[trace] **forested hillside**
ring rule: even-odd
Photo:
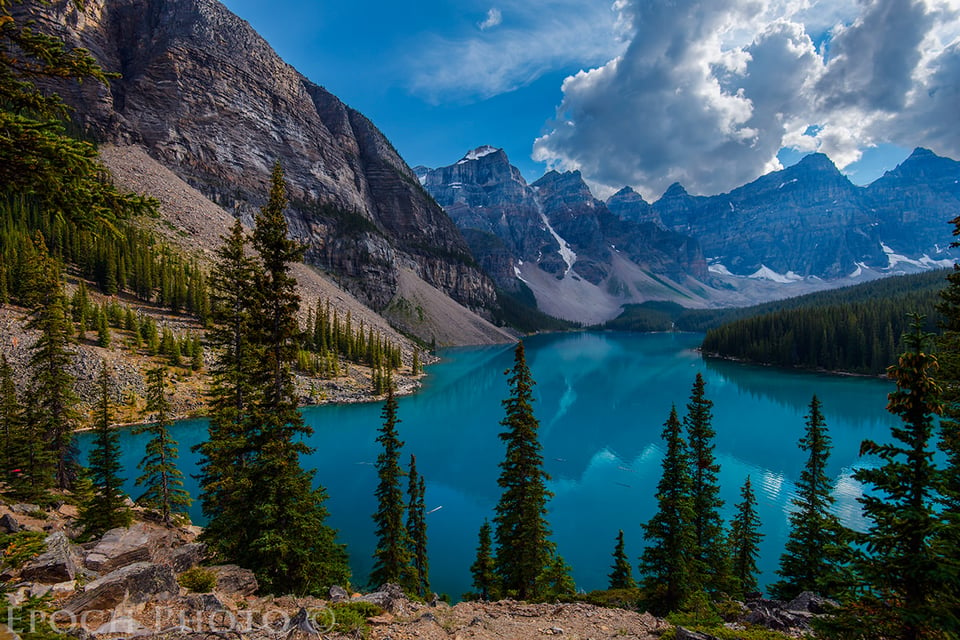
[[[625,307],[623,315],[603,326],[608,329],[638,331],[666,331],[673,330],[707,332],[702,349],[706,354],[780,366],[833,370],[867,374],[881,374],[901,350],[900,337],[908,325],[907,313],[916,312],[926,316],[926,329],[934,331],[939,319],[935,306],[949,269],[929,272],[881,279],[854,286],[806,295],[743,308],[698,310],[685,309],[674,303],[655,301]]]
[[[886,279],[860,286],[797,298],[793,303],[755,315],[729,321],[707,331],[702,347],[705,354],[773,365],[877,375],[883,373],[903,349],[901,338],[909,325],[908,313],[918,313],[925,316],[925,330],[935,331],[940,319],[937,311],[938,293],[945,284],[945,271]]]

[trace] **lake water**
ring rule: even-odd
[[[750,474],[758,496],[764,536],[761,548],[761,586],[773,581],[788,530],[789,501],[806,456],[797,447],[811,395],[819,395],[834,445],[828,470],[836,482],[837,510],[848,525],[861,528],[857,501],[861,488],[849,477],[855,465],[865,463],[857,457],[861,439],[886,440],[895,419],[883,409],[892,384],[883,380],[802,373],[702,359],[696,350],[701,334],[576,333],[539,336],[526,340],[528,362],[536,382],[534,411],[540,422],[545,466],[552,478],[548,517],[559,552],[572,566],[578,589],[605,589],[617,530],[624,529],[628,555],[635,561],[644,547],[641,525],[652,516],[663,448],[659,434],[674,402],[682,416],[697,371],[705,376],[707,396],[714,402],[714,423],[725,519],[732,515],[744,479]],[[507,389],[505,370],[513,365],[512,346],[446,349],[441,363],[431,366],[421,393],[399,399],[400,434],[406,442],[404,464],[412,452],[425,479],[431,576],[433,589],[456,598],[470,588],[469,566],[474,559],[478,529],[485,518],[491,518],[500,493],[496,482],[505,447],[498,437]],[[340,530],[340,540],[348,544],[355,585],[364,585],[372,564],[376,442],[382,404],[307,407],[303,415],[316,431],[311,442],[316,451],[304,461],[328,491],[329,523]],[[172,430],[179,443],[184,474],[196,473],[196,459],[189,448],[206,437],[205,420],[180,421]],[[146,438],[124,431],[121,438],[129,492],[135,497],[134,481]],[[80,450],[87,452],[92,435],[83,434]],[[191,510],[195,521],[201,522],[198,504]]]

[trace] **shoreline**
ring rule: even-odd
[[[785,371],[832,375],[843,377],[863,378],[884,380],[888,379],[886,375],[880,375],[859,373],[840,370],[832,370],[821,368],[814,369],[800,366],[786,366],[769,363],[759,362],[743,358],[739,358],[732,356],[724,356],[714,353],[705,352],[698,346],[695,351],[700,354],[704,359],[709,358],[727,362],[731,362],[753,366],[773,368]]]

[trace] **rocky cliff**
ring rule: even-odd
[[[458,228],[420,186],[413,172],[368,119],[287,65],[251,27],[215,0],[88,0],[82,13],[66,0],[56,0],[45,6],[29,3],[40,30],[62,36],[70,45],[87,47],[106,70],[120,74],[107,88],[89,83],[54,87],[76,110],[76,119],[99,140],[144,146],[150,154],[227,211],[248,221],[265,200],[271,166],[277,159],[284,165],[291,204],[287,212],[291,232],[307,245],[307,261],[331,272],[342,284],[377,309],[384,309],[397,294],[400,268],[411,267],[419,277],[473,310],[489,308],[496,302],[493,284],[476,265]]]

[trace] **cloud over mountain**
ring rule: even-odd
[[[628,183],[653,198],[676,180],[695,193],[717,193],[778,167],[777,152],[784,147],[826,152],[841,167],[858,159],[864,146],[887,142],[909,147],[921,144],[943,154],[960,155],[960,118],[956,109],[960,79],[960,6],[949,0],[870,0],[861,3],[793,0],[621,0],[615,5],[631,36],[625,52],[599,67],[568,77],[563,83],[563,101],[534,148],[534,157],[560,169],[580,169],[592,182],[614,188]]]

